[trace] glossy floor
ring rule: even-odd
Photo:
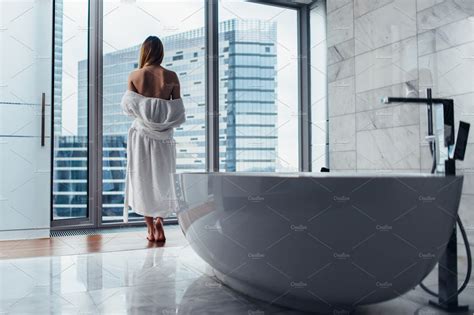
[[[66,314],[162,314],[303,314],[250,298],[239,294],[223,286],[216,280],[207,264],[199,258],[187,244],[174,245],[169,245],[159,248],[155,248],[45,257],[8,259],[0,260],[0,314],[47,314],[51,313]],[[397,299],[385,303],[357,308],[355,314],[446,314],[427,306],[428,297],[423,291],[416,289]],[[470,303],[472,309],[474,305],[474,286],[470,285],[462,295],[461,301]],[[175,231],[176,227],[167,227],[170,237]],[[434,273],[425,283],[435,283]],[[347,314],[341,310],[340,314]]]
[[[145,236],[146,227],[130,228],[112,229],[108,233],[92,235],[83,235],[56,237],[27,240],[0,241],[0,259],[52,256],[57,256],[117,251],[144,249],[150,248],[163,247],[162,243],[144,241]],[[167,234],[168,240],[165,245],[168,246],[178,246],[186,244],[186,240],[177,225],[167,227]]]

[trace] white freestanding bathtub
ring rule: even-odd
[[[461,194],[463,178],[459,176],[446,177],[437,175],[407,174],[350,175],[326,173],[257,174],[253,173],[186,173],[174,175],[179,205],[178,215],[180,226],[192,247],[214,270],[217,277],[226,285],[245,294],[277,304],[297,309],[325,313],[346,312],[358,305],[380,302],[394,298],[415,287],[433,269],[444,250],[454,225]]]

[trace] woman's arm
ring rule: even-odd
[[[128,90],[138,93],[137,89],[136,88],[133,83],[134,72],[131,72],[128,78]]]
[[[181,98],[180,91],[180,84],[179,79],[176,73],[174,72],[172,72],[173,78],[172,76],[173,83],[173,87],[171,93],[172,99],[179,99]]]

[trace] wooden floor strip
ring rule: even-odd
[[[7,259],[33,257],[57,256],[106,252],[128,250],[133,250],[160,247],[178,247],[188,244],[179,228],[174,227],[170,228],[165,226],[167,239],[166,243],[150,242],[146,239],[146,232],[145,228],[141,231],[109,233],[93,235],[86,235],[55,237],[28,240],[0,241],[0,259]]]

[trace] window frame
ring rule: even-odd
[[[50,229],[53,230],[84,228],[94,227],[95,224],[93,212],[90,207],[91,185],[93,181],[94,175],[91,171],[91,164],[93,163],[93,159],[91,159],[91,132],[90,117],[88,117],[88,132],[87,137],[89,145],[88,144],[87,167],[87,176],[86,180],[88,204],[86,210],[86,216],[82,217],[67,219],[54,219],[54,215],[53,211],[54,207],[54,170],[55,164],[54,160],[55,156],[55,141],[51,141],[51,165],[50,196]],[[91,75],[90,71],[91,59],[91,39],[91,26],[94,20],[91,14],[96,11],[91,8],[93,0],[89,0],[85,3],[88,7],[88,46],[87,50],[88,76],[88,83],[89,87],[87,91],[87,97],[90,101],[91,90],[90,89]],[[55,44],[56,36],[55,38],[56,6],[56,1],[54,0],[52,2],[52,74],[51,79],[52,95],[54,95],[55,83]],[[54,111],[54,96],[51,100],[52,107],[51,116],[52,114],[51,125],[51,138],[55,137],[54,120],[55,122]],[[89,100],[88,105],[88,116],[90,116],[91,104]]]
[[[103,18],[103,0],[89,0],[88,57],[88,130],[89,139],[88,152],[88,217],[84,219],[60,220],[51,221],[51,230],[86,228],[96,228],[128,226],[142,226],[145,222],[130,222],[126,224],[122,222],[102,222],[102,215],[102,117],[103,111],[102,96]],[[311,8],[318,0],[307,3],[288,2],[284,0],[250,0],[249,2],[297,10],[298,79],[298,114],[299,172],[311,172],[311,115],[310,82],[311,78],[310,67],[310,26],[309,15]],[[202,0],[204,4],[205,14],[204,13],[206,68],[205,72],[206,96],[206,172],[219,172],[219,77],[218,28],[218,0]],[[55,4],[53,0],[53,28],[54,26]],[[168,223],[176,223],[178,220],[168,220]],[[51,201],[51,216],[53,209],[53,205]]]

